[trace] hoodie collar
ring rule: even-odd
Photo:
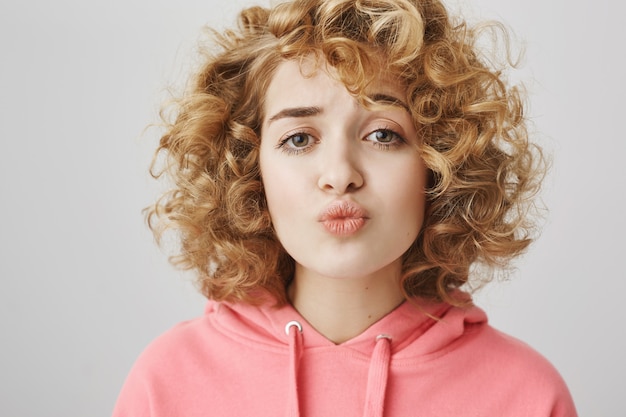
[[[279,344],[282,349],[287,344],[289,352],[289,389],[287,393],[285,415],[289,417],[300,417],[299,394],[299,369],[300,359],[304,349],[310,347],[330,347],[337,346],[353,349],[370,357],[363,413],[364,417],[382,417],[383,413],[391,358],[398,359],[429,355],[443,349],[463,334],[466,326],[486,322],[486,316],[480,309],[473,307],[466,309],[456,308],[444,303],[430,303],[418,300],[407,300],[359,335],[339,345],[334,344],[319,333],[289,304],[278,308],[272,307],[269,303],[260,307],[241,304],[220,303],[209,301],[206,311],[213,319],[215,326],[234,336],[274,350]]]
[[[357,336],[337,346],[350,348],[370,357],[376,344],[376,337],[383,334],[391,337],[391,354],[398,358],[420,356],[433,353],[447,346],[463,334],[466,325],[486,322],[486,315],[478,307],[460,308],[444,303],[434,303],[419,299],[411,299],[406,301]],[[208,301],[206,312],[211,312],[216,325],[228,333],[262,345],[283,347],[289,344],[289,335],[284,331],[288,322],[297,321],[302,327],[302,348],[321,347],[331,347],[336,345],[318,332],[289,304],[279,307],[273,307],[273,303],[268,302],[260,306],[254,306],[241,303],[232,303]]]

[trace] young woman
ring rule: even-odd
[[[484,314],[459,287],[485,281],[474,266],[499,267],[528,247],[532,226],[526,213],[540,176],[540,152],[527,140],[520,97],[480,55],[472,28],[451,23],[444,7],[437,0],[298,0],[267,9],[256,7],[241,11],[238,30],[216,36],[221,49],[204,63],[191,90],[178,102],[176,119],[167,127],[158,151],[167,154],[167,170],[176,184],[150,211],[150,223],[158,236],[168,228],[180,233],[181,251],[175,263],[197,271],[199,286],[209,300],[205,316],[178,325],[152,343],[138,359],[121,393],[113,416],[127,416],[437,416],[576,416],[572,400],[557,371],[530,347],[490,327]]]

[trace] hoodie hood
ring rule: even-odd
[[[433,354],[445,348],[464,334],[467,326],[474,326],[488,322],[485,313],[478,307],[459,308],[443,303],[435,303],[413,299],[404,302],[359,335],[338,345],[327,339],[315,329],[289,304],[276,308],[269,303],[259,306],[208,301],[204,312],[213,317],[214,324],[229,334],[252,343],[257,343],[269,346],[286,346],[289,342],[289,336],[285,330],[288,323],[297,322],[301,327],[303,348],[343,347],[367,355],[371,355],[377,336],[386,335],[391,338],[391,354],[399,359]]]
[[[574,417],[576,413],[571,397],[561,377],[551,364],[525,344],[490,327],[482,310],[476,307],[461,308],[418,300],[408,300],[353,339],[337,345],[323,337],[289,304],[276,309],[269,304],[260,307],[209,301],[204,315],[177,325],[151,343],[138,359],[127,379],[116,406],[113,417],[232,416],[275,417],[282,416],[329,417],[403,417],[417,415],[424,417],[477,416],[484,417]]]
[[[476,326],[487,321],[485,314],[479,308],[460,309],[443,303],[437,304],[414,300],[407,300],[356,337],[337,345],[327,339],[318,332],[290,305],[277,308],[269,306],[258,307],[241,304],[220,303],[209,301],[206,308],[206,314],[214,316],[214,325],[247,343],[262,346],[278,348],[288,346],[289,354],[289,393],[286,402],[286,416],[300,417],[299,392],[299,372],[302,355],[308,349],[328,349],[352,353],[367,359],[369,364],[363,411],[365,417],[382,417],[391,361],[424,357],[442,352],[464,334],[466,326]]]

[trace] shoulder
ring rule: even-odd
[[[206,362],[209,349],[213,351],[220,348],[223,343],[222,336],[215,328],[209,314],[205,315],[178,323],[157,337],[149,343],[137,359],[133,367],[132,372],[154,377],[156,373],[166,377],[171,373],[178,373],[187,367],[192,367],[200,357]]]
[[[473,306],[468,308],[460,308],[454,307],[447,311],[443,317],[442,322],[433,327],[433,332],[442,333],[436,327],[442,327],[450,332],[454,331],[455,338],[448,336],[447,345],[439,352],[458,360],[468,371],[506,376],[511,374],[521,378],[537,377],[541,379],[551,379],[560,380],[560,376],[552,364],[542,355],[528,344],[491,326],[484,311],[478,307]]]
[[[446,311],[440,322],[432,328],[432,333],[440,334],[444,331],[449,333],[444,340],[446,346],[441,350],[463,358],[468,365],[499,369],[503,372],[509,372],[518,371],[525,375],[535,374],[557,376],[558,373],[554,367],[543,355],[526,343],[491,326],[484,311],[480,307],[473,306],[468,308],[461,308],[453,307]]]
[[[174,351],[192,349],[210,330],[209,323],[206,317],[202,316],[178,323],[154,339],[146,348],[140,357],[149,357],[163,353],[167,353]]]
[[[174,326],[152,340],[144,349],[137,358],[130,372],[129,378],[136,377],[140,377],[153,376],[158,373],[167,373],[171,363],[172,364],[179,361],[200,348],[202,344],[201,340],[206,336],[206,321],[203,317],[200,317],[179,323]],[[165,357],[168,361],[163,361]]]
[[[212,341],[217,333],[212,328],[207,315],[179,323],[152,341],[138,357],[127,376],[115,406],[114,417],[159,416],[167,415],[168,410],[175,410],[179,403],[194,404],[193,401],[181,401],[185,397],[197,395],[193,388],[197,385],[205,386],[216,378],[213,371],[215,361],[220,359],[212,352],[217,348]],[[172,386],[172,381],[176,381],[176,385]]]
[[[554,365],[540,353],[528,344],[485,323],[467,334],[470,338],[465,357],[469,359],[466,363],[471,372],[481,376],[479,380],[488,381],[486,386],[491,386],[506,397],[522,399],[522,402],[533,403],[536,407],[543,403],[553,416],[575,416],[576,412],[570,392],[564,380]]]
[[[476,331],[475,339],[474,354],[491,366],[507,370],[511,372],[514,371],[520,375],[541,375],[560,380],[560,376],[553,365],[541,354],[527,343],[517,338],[503,332],[495,328],[488,324],[484,324],[480,329]]]
[[[448,386],[452,385],[456,387],[455,392],[462,392],[478,404],[489,404],[502,415],[515,416],[520,415],[519,410],[527,410],[526,415],[575,416],[576,412],[569,390],[557,369],[540,353],[528,344],[491,326],[487,320],[486,314],[479,307],[471,307],[467,309],[453,308],[446,313],[441,323],[432,328],[442,327],[456,336],[448,339],[449,343],[431,356],[433,360],[430,368],[434,370],[445,369],[442,376]]]

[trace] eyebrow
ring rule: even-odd
[[[287,118],[298,118],[314,116],[322,113],[323,112],[322,108],[315,106],[308,107],[297,107],[284,109],[275,114],[268,119],[268,124],[280,119]],[[389,104],[399,106],[406,110],[408,112],[410,112],[408,105],[398,98],[384,94],[375,94],[368,97],[373,101],[378,103]]]
[[[322,113],[322,109],[319,107],[313,106],[311,107],[300,107],[290,108],[284,109],[275,114],[268,119],[268,124],[276,120],[284,118],[292,118],[307,117],[316,115]]]
[[[385,94],[375,94],[369,97],[373,101],[378,103],[389,104],[399,106],[406,110],[406,111],[410,113],[409,106],[403,101],[395,97]]]

